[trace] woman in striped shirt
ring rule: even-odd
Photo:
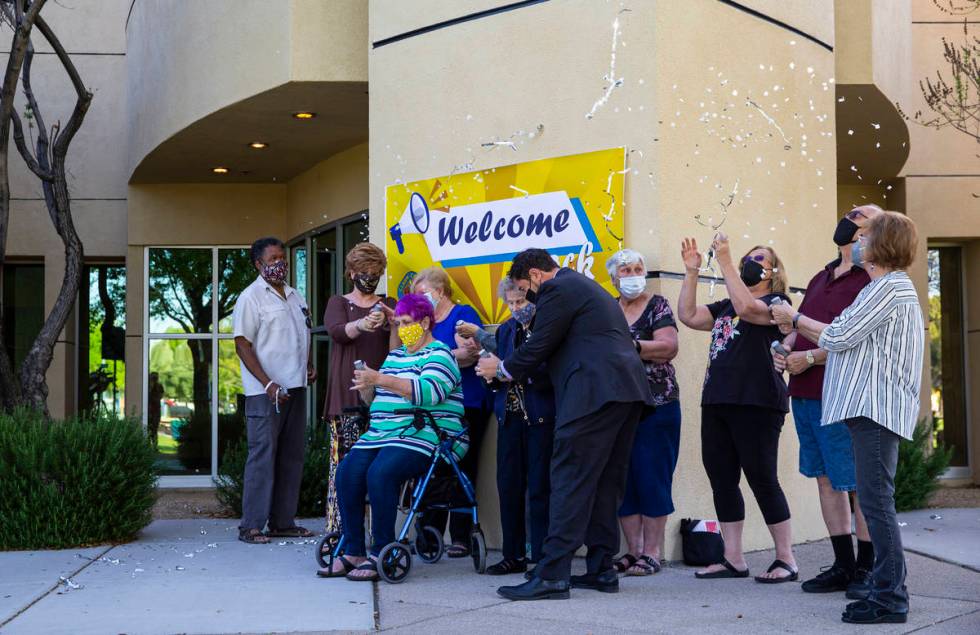
[[[869,222],[866,235],[853,248],[854,263],[862,263],[872,280],[845,311],[829,325],[803,316],[788,306],[772,306],[774,320],[785,332],[793,328],[828,352],[823,390],[823,426],[844,420],[851,433],[855,459],[859,503],[867,521],[876,557],[869,594],[848,605],[842,616],[844,623],[905,623],[910,603],[905,585],[906,568],[894,501],[894,483],[900,439],[911,439],[918,414],[924,343],[924,324],[916,291],[906,271],[913,262],[917,246],[917,233],[914,223],[901,213],[883,212]]]
[[[395,307],[394,322],[403,346],[391,351],[379,370],[366,369],[355,371],[353,387],[370,406],[370,426],[339,464],[337,471],[337,490],[346,546],[345,555],[335,560],[333,569],[319,572],[320,577],[346,577],[351,580],[372,581],[377,579],[376,558],[382,548],[395,540],[395,525],[399,490],[405,481],[423,474],[430,464],[433,451],[439,442],[437,434],[428,426],[419,432],[412,428],[413,416],[397,411],[412,408],[422,408],[431,412],[440,428],[450,433],[463,431],[461,418],[464,411],[460,370],[449,348],[433,338],[431,331],[434,321],[432,304],[423,296],[410,294],[403,297]],[[365,551],[364,504],[366,495],[371,500],[373,545],[369,554]],[[454,446],[454,452],[459,459],[467,452],[468,438],[464,433]]]

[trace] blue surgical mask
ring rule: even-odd
[[[435,299],[433,294],[430,292],[425,292],[424,295],[430,302],[432,304],[433,308],[437,307],[439,301]]]
[[[619,289],[621,293],[626,299],[631,300],[639,296],[644,291],[646,284],[645,276],[628,276],[619,278]]]
[[[529,302],[522,307],[512,312],[513,318],[523,326],[527,327],[533,318],[535,311],[535,305]]]
[[[854,266],[863,267],[864,262],[863,255],[864,246],[863,241],[859,239],[852,243],[851,252],[852,260]]]

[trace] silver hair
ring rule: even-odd
[[[509,293],[523,291],[517,285],[515,281],[508,276],[505,276],[500,282],[498,286],[498,296],[506,301],[506,294]]]
[[[645,270],[645,259],[641,253],[633,249],[625,248],[616,252],[606,260],[606,266],[610,279],[614,281],[618,279],[617,271],[620,266],[629,265],[639,262],[642,263]]]

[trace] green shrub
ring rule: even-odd
[[[94,415],[60,421],[47,421],[37,412],[23,410],[10,414],[0,414],[0,549],[33,549],[64,548],[130,540],[151,521],[155,495],[154,450],[138,421]]]
[[[952,448],[942,447],[930,448],[932,437],[930,428],[921,420],[914,432],[912,440],[900,442],[895,483],[895,495],[896,509],[900,512],[923,508],[927,505],[928,497],[939,487],[938,478],[948,467],[952,453]]]
[[[329,428],[324,422],[318,422],[307,428],[307,435],[302,482],[300,490],[297,515],[301,517],[322,517],[325,512],[325,504],[328,485],[329,459]],[[241,438],[236,441],[229,442],[224,448],[223,457],[219,465],[218,476],[215,480],[217,499],[228,512],[240,517],[242,512],[242,497],[244,485],[244,472],[248,451],[246,438]]]

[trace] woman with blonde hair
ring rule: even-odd
[[[749,577],[742,547],[745,508],[739,484],[743,471],[775,542],[776,558],[767,571],[754,580],[768,584],[795,581],[799,575],[793,553],[789,506],[778,479],[778,456],[779,438],[788,408],[787,388],[781,372],[776,370],[770,351],[771,342],[781,339],[779,329],[771,324],[770,305],[788,302],[786,272],[773,248],[765,246],[754,246],[735,267],[726,235],[718,234],[711,246],[723,276],[730,298],[706,305],[695,304],[701,257],[694,239],[684,239],[681,251],[686,270],[678,304],[678,318],[690,328],[711,332],[708,366],[702,391],[701,445],[703,462],[711,485],[715,507],[725,544],[724,560],[695,573],[699,579]]]
[[[788,307],[773,307],[773,319],[784,331],[795,331],[828,351],[823,389],[823,426],[845,421],[850,431],[855,462],[858,500],[867,523],[875,557],[868,596],[847,605],[841,620],[850,623],[906,623],[909,607],[909,595],[905,585],[906,566],[894,498],[899,444],[902,438],[911,439],[918,419],[925,330],[917,292],[906,271],[914,261],[919,241],[914,222],[897,212],[881,212],[868,222],[865,233],[852,247],[853,262],[863,266],[871,279],[851,305],[828,325],[807,317]]]

